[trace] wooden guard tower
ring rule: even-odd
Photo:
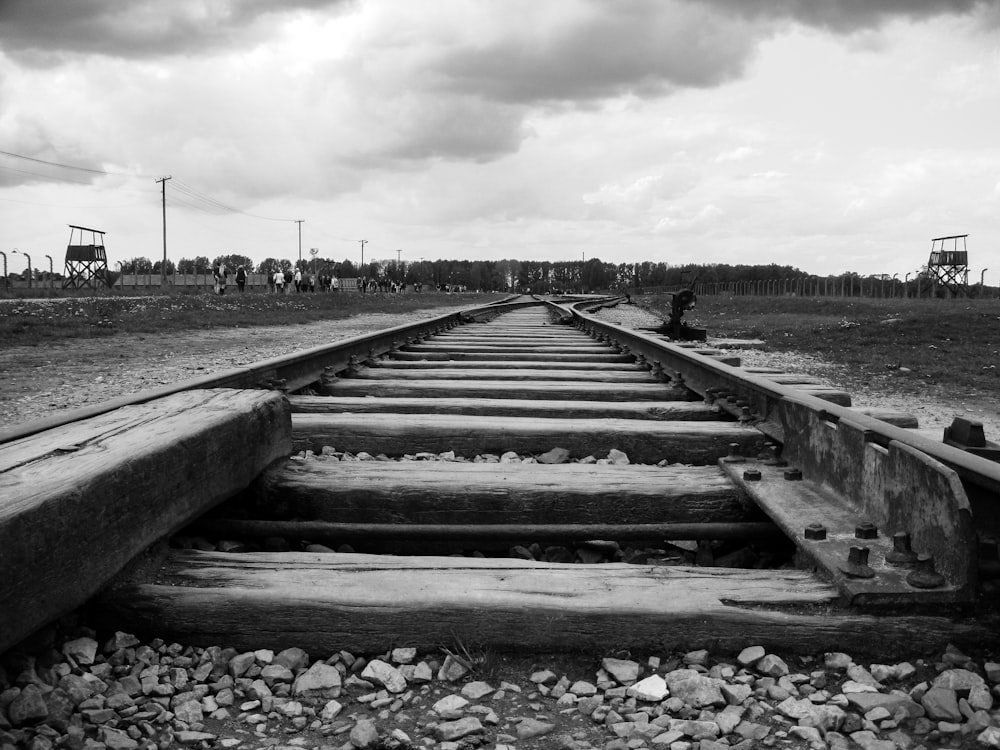
[[[97,288],[108,285],[108,271],[103,231],[73,225],[69,225],[71,229],[70,240],[66,250],[64,289]],[[90,233],[91,244],[83,244],[85,240],[84,233]],[[73,242],[78,233],[78,243]]]
[[[928,263],[928,274],[926,284],[933,296],[939,284],[945,288],[951,296],[963,296],[966,292],[968,281],[968,257],[966,241],[967,235],[941,237],[932,239],[932,246]],[[946,249],[946,241],[952,241],[953,245],[951,249]],[[963,247],[960,251],[957,246],[958,240],[962,240]]]

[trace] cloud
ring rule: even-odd
[[[759,153],[757,149],[745,146],[741,146],[730,150],[722,152],[716,156],[715,163],[721,163],[733,161],[742,161],[752,157]]]
[[[675,209],[669,214],[661,218],[653,228],[654,233],[667,233],[682,232],[713,223],[725,214],[723,210],[712,204],[708,204],[692,212]]]
[[[434,69],[445,87],[503,101],[555,103],[573,101],[578,103],[626,95],[663,95],[682,87],[711,87],[740,75],[763,31],[738,18],[723,17],[712,9],[694,3],[642,0],[628,3],[584,2],[561,3],[564,13],[552,14],[539,3],[507,3],[484,7],[504,10],[506,17],[493,17],[498,33],[461,42],[441,56]]]
[[[197,53],[231,45],[242,36],[260,39],[271,32],[275,17],[292,15],[305,11],[330,11],[353,6],[351,0],[284,0],[280,5],[268,0],[126,0],[71,0],[4,0],[0,12],[0,45],[6,54],[17,57],[26,63],[42,66],[53,65],[68,55],[94,53],[120,58],[148,58],[163,55]]]
[[[919,21],[942,15],[961,15],[975,12],[990,13],[991,4],[983,0],[821,0],[762,0],[754,3],[743,0],[691,0],[700,5],[713,7],[725,13],[750,20],[788,20],[811,26],[841,33],[849,33],[876,28],[893,19]]]

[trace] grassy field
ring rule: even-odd
[[[158,296],[73,297],[26,300],[0,300],[0,345],[40,345],[57,340],[112,336],[118,333],[145,333],[205,329],[222,326],[247,328],[266,325],[288,325],[346,318],[356,314],[377,313],[405,313],[410,311],[438,307],[474,306],[498,300],[502,295],[465,293],[459,294],[426,293],[414,294],[371,294],[343,293],[278,295],[259,293],[216,295],[205,292]]]
[[[957,395],[972,389],[992,395],[1000,391],[1000,300],[946,300],[703,296],[684,321],[707,328],[710,335],[762,338],[771,350],[807,353],[846,367],[850,377],[860,384],[888,384],[901,393],[924,391],[929,385],[944,390],[952,387]],[[666,318],[669,310],[669,295],[637,298],[637,303]]]

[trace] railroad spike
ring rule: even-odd
[[[918,555],[912,549],[910,535],[905,532],[898,532],[893,535],[893,550],[886,553],[885,557],[887,562],[893,565],[912,565],[917,561]]]
[[[787,466],[789,463],[780,456],[781,447],[773,443],[769,443],[766,447],[767,456],[762,461],[765,465],[779,467]]]
[[[929,555],[918,555],[916,562],[916,567],[906,578],[907,583],[916,588],[927,589],[938,588],[945,584],[945,577],[936,571],[933,557]]]
[[[875,571],[868,565],[869,555],[869,548],[853,546],[849,548],[848,559],[845,563],[839,566],[839,569],[849,577],[869,579],[875,577]]]
[[[721,459],[724,463],[742,463],[746,461],[746,459],[740,452],[740,445],[737,443],[729,443],[729,454]]]

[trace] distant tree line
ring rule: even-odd
[[[210,274],[214,266],[223,262],[232,273],[241,264],[252,273],[272,274],[276,270],[301,269],[315,274],[341,278],[362,278],[379,281],[439,287],[462,287],[473,290],[533,293],[650,290],[674,290],[699,284],[717,287],[738,282],[762,282],[780,280],[787,283],[813,281],[821,277],[834,284],[875,288],[875,284],[902,285],[904,280],[884,274],[861,275],[854,272],[818,277],[790,265],[768,264],[693,264],[671,265],[665,262],[613,263],[594,258],[560,262],[506,259],[497,261],[444,259],[408,261],[377,259],[370,260],[361,268],[349,259],[339,260],[323,257],[309,258],[293,261],[286,258],[267,258],[256,264],[248,256],[229,253],[210,259],[204,255],[167,262],[167,274]],[[122,274],[159,275],[161,262],[139,257],[120,263]],[[911,284],[924,283],[928,277],[925,266],[907,275]],[[975,285],[970,285],[970,293],[975,293]]]

